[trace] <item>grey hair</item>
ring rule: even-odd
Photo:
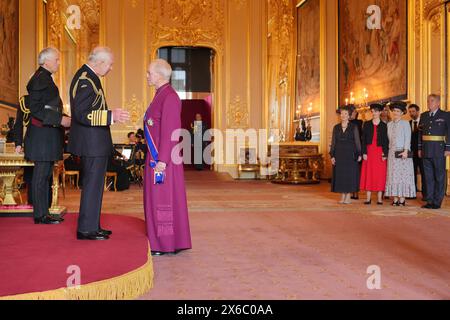
[[[153,61],[152,60],[151,66],[155,72],[161,75],[165,80],[169,81],[171,77],[172,73],[172,68],[168,62],[166,60],[162,59],[157,59]]]
[[[94,64],[99,62],[108,60],[112,59],[113,54],[111,49],[107,47],[99,47],[101,46],[94,48],[90,54],[89,53],[88,62],[89,62]]]
[[[47,47],[40,52],[38,56],[38,64],[39,66],[43,66],[45,63],[45,61],[51,57],[53,57],[58,54],[59,54],[59,52],[56,48],[52,47]]]
[[[438,102],[442,101],[441,100],[441,96],[437,94],[430,94],[429,97],[432,98]]]

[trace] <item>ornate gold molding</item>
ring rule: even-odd
[[[86,62],[88,55],[92,48],[98,45],[100,41],[100,14],[101,0],[73,0],[71,4],[80,6],[81,15],[81,30],[71,30],[67,29],[66,22],[68,17],[66,11],[68,7],[67,1],[63,0],[47,0],[47,30],[41,30],[38,32],[47,32],[47,45],[55,47],[61,52],[67,52],[63,39],[64,33],[68,33],[76,45],[76,60],[77,68]],[[68,88],[69,78],[73,74],[64,74],[67,56],[62,54],[61,61],[60,72],[55,74],[55,81],[58,85],[61,93],[67,92]],[[39,16],[37,20],[41,20],[38,24],[42,24],[43,16]],[[62,94],[63,100],[66,95]]]
[[[293,66],[294,20],[294,5],[293,1],[287,0],[268,0],[268,72],[267,79],[269,94],[268,100],[269,106],[269,122],[271,125],[270,129],[280,129],[285,135],[290,129],[290,111],[293,101],[292,91],[293,85]]]
[[[131,100],[125,103],[125,109],[129,111],[130,113],[130,122],[134,125],[141,125],[140,121],[145,113],[144,104],[143,102],[137,99],[135,94],[133,94]]]
[[[149,41],[151,48],[151,52],[155,52],[159,47],[169,45],[204,46],[210,47],[222,53],[224,40],[225,0],[203,1],[205,0],[167,0],[163,2],[156,0],[151,0],[148,7],[150,24]]]
[[[248,106],[246,102],[242,101],[241,97],[238,94],[232,101],[229,105],[227,113],[227,128],[236,129],[247,129],[249,126],[249,115]]]

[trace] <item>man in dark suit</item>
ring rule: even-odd
[[[112,232],[108,230],[103,230],[100,226],[100,217],[104,185],[104,178],[107,168],[108,160],[113,151],[113,147],[110,129],[110,125],[116,122],[126,122],[129,118],[128,112],[120,109],[109,111],[106,102],[100,78],[106,76],[112,69],[114,59],[110,48],[96,47],[89,56],[88,62],[79,69],[72,80],[70,91],[71,110],[73,122],[69,138],[68,151],[80,157],[83,175],[83,187],[81,196],[77,238],[81,240],[107,240]]]
[[[32,191],[34,218],[36,224],[59,224],[63,219],[53,217],[49,213],[49,182],[52,175],[54,162],[63,159],[63,134],[62,127],[69,127],[71,122],[71,118],[63,116],[62,109],[62,102],[59,95],[59,91],[53,80],[52,75],[58,71],[60,60],[60,55],[57,49],[53,48],[47,48],[40,52],[38,59],[39,67],[28,83],[27,88],[29,97],[30,123],[25,136],[24,146],[25,152],[25,158],[34,162],[34,166],[32,182]]]
[[[422,195],[424,200],[426,200],[426,183],[424,182],[424,178],[422,161],[419,157],[418,153],[419,135],[420,113],[420,108],[415,104],[411,104],[408,108],[408,110],[411,120],[409,121],[412,133],[411,138],[411,150],[413,154],[413,159],[415,178],[416,191],[418,191],[417,184],[417,176],[420,171],[422,181]]]
[[[194,164],[194,168],[199,171],[203,170],[204,166],[204,162],[203,155],[204,151],[207,146],[207,142],[204,140],[205,134],[208,129],[207,123],[202,120],[202,116],[199,112],[195,116],[195,120],[191,124],[191,143],[193,148]]]
[[[433,94],[428,97],[428,104],[429,112],[426,112],[421,115],[418,147],[419,151],[419,157],[423,159],[423,165],[427,195],[427,204],[422,208],[433,209],[439,209],[445,196],[446,184],[446,156],[450,156],[450,119],[448,113],[440,109],[440,95]]]

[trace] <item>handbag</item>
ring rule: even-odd
[[[395,158],[402,158],[402,155],[401,154],[405,151],[396,151],[395,154]],[[408,158],[413,158],[413,153],[410,151],[408,151],[407,159]]]

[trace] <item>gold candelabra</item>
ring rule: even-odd
[[[360,101],[360,103],[356,103],[356,99],[354,95],[354,92],[350,92],[350,98],[346,98],[345,100],[345,104],[348,105],[349,103],[355,106],[357,112],[362,116],[362,120],[366,122],[366,114],[369,110],[370,112],[370,107],[368,104],[368,99],[369,95],[368,90],[364,87]]]

